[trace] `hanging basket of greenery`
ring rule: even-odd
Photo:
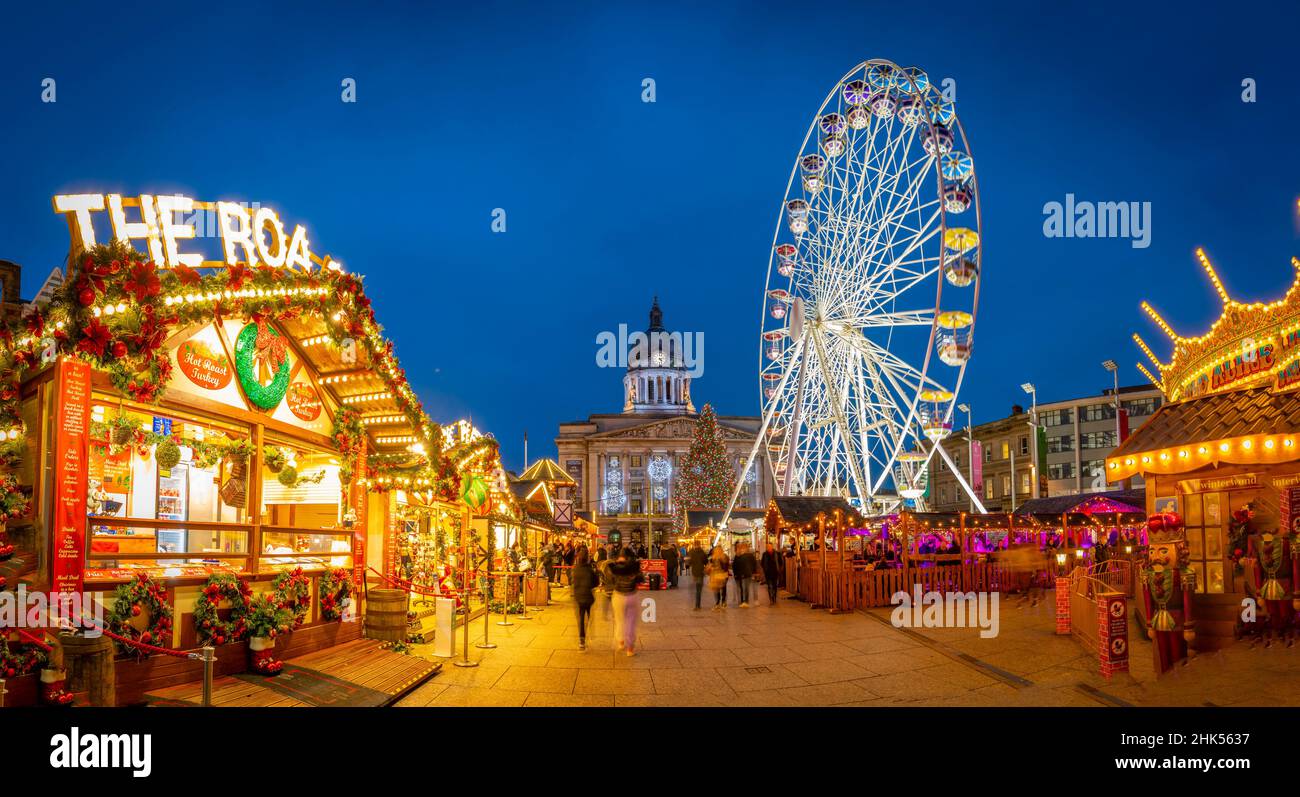
[[[180,461],[181,457],[181,453],[179,445],[173,440],[168,439],[158,443],[155,453],[156,460],[159,468],[163,470],[169,470],[177,465]]]
[[[282,450],[274,446],[264,446],[263,460],[266,467],[271,473],[276,474],[280,473],[287,463],[287,459]]]
[[[129,417],[120,413],[109,421],[110,439],[113,444],[119,446],[127,445],[131,440],[135,432],[138,428],[138,424],[132,421]]]

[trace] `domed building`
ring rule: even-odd
[[[690,375],[684,363],[681,335],[669,333],[663,326],[663,314],[655,296],[650,313],[650,323],[643,342],[635,347],[629,359],[628,369],[624,379],[624,413],[644,413],[693,414],[695,410],[690,398]]]
[[[692,399],[693,379],[689,346],[684,346],[683,334],[668,331],[656,297],[649,312],[649,323],[643,338],[638,333],[628,337],[631,346],[623,379],[622,412],[591,414],[587,419],[561,423],[556,441],[559,462],[577,485],[566,490],[577,511],[598,525],[603,536],[618,531],[616,539],[646,541],[647,530],[653,530],[655,539],[665,539],[676,523],[671,509],[677,467],[691,446],[698,411]],[[761,417],[717,415],[728,452],[738,476],[761,424]],[[762,508],[774,493],[768,466],[761,455],[745,479],[737,508]]]

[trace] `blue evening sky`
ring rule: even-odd
[[[1198,334],[1217,316],[1218,300],[1194,261],[1194,246],[1205,246],[1234,297],[1272,300],[1290,284],[1298,234],[1300,92],[1294,83],[1295,7],[1110,4],[775,3],[405,4],[112,4],[7,4],[0,69],[0,257],[22,263],[28,297],[66,253],[67,231],[48,198],[63,192],[181,192],[196,198],[259,201],[308,226],[313,246],[361,273],[400,359],[435,421],[467,416],[502,440],[508,467],[519,468],[526,429],[532,457],[552,453],[557,422],[620,410],[620,373],[595,367],[596,334],[625,322],[640,329],[656,293],[671,329],[705,333],[705,373],[692,392],[725,414],[756,414],[757,316],[775,217],[798,146],[821,100],[841,74],[864,58],[883,57],[956,80],[958,109],[972,143],[983,201],[984,275],[975,354],[963,393],[979,421],[1002,416],[1032,380],[1044,401],[1102,390],[1110,381],[1099,362],[1118,359],[1125,383],[1139,383],[1134,330],[1167,356],[1168,344],[1137,308],[1149,298],[1179,330]],[[1086,200],[1151,202],[1152,244],[1136,250],[1125,240],[1046,239],[1042,206],[1069,193]],[[340,103],[341,80],[357,80],[358,103]],[[40,103],[41,80],[57,80],[57,103]],[[1258,102],[1241,102],[1243,78],[1257,81]],[[640,101],[645,77],[656,80],[657,103]],[[507,233],[491,232],[493,209],[506,210]]]

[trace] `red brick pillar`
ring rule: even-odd
[[[1115,673],[1128,671],[1129,647],[1127,617],[1127,595],[1116,592],[1108,592],[1097,595],[1097,605],[1100,672],[1103,677],[1108,679]]]
[[[1056,613],[1056,634],[1061,635],[1067,635],[1071,633],[1070,603],[1070,578],[1059,575],[1056,579],[1056,593],[1055,597]]]

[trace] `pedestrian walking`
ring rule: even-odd
[[[637,585],[645,579],[639,563],[632,548],[628,547],[608,566],[613,579],[612,609],[613,613],[615,650],[624,652],[629,657],[635,655],[638,608],[636,597]]]
[[[666,546],[664,552],[669,589],[678,587],[678,552],[676,548],[672,546]]]
[[[701,598],[706,574],[707,558],[698,540],[693,543],[687,561],[694,584],[694,610],[698,612],[701,608]]]
[[[570,572],[571,587],[576,609],[579,638],[579,650],[586,650],[587,631],[595,598],[594,592],[598,585],[599,577],[589,561],[588,549],[584,544],[576,549],[573,568]]]
[[[597,598],[602,606],[601,617],[604,622],[611,622],[611,611],[612,597],[614,590],[614,577],[610,569],[614,559],[607,556],[598,563],[597,570],[600,580],[600,585],[597,591]]]
[[[548,582],[554,583],[556,579],[556,553],[553,544],[548,544],[544,549],[542,554],[541,561],[546,578]]]
[[[741,543],[735,559],[732,565],[733,573],[738,589],[738,607],[743,608],[749,608],[749,592],[752,580],[757,570],[757,561],[748,543]]]
[[[724,610],[726,606],[726,586],[730,576],[730,560],[720,546],[716,546],[711,553],[708,567],[709,585],[715,596],[714,611]]]
[[[782,569],[781,565],[782,559],[775,550],[773,544],[768,542],[760,563],[764,581],[768,591],[769,606],[775,606],[777,600],[779,583]]]

